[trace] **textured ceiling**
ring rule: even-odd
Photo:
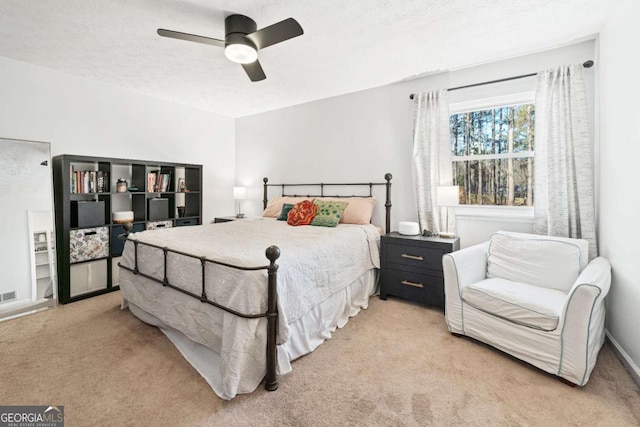
[[[383,85],[427,73],[466,66],[549,48],[597,33],[606,14],[606,0],[252,0],[0,0],[0,55],[22,61],[93,79],[231,117],[243,116]],[[222,48],[159,37],[155,29],[164,28],[216,38],[224,38],[224,18],[233,12],[251,16],[260,28],[293,16],[305,30],[304,35],[260,51],[259,56],[267,77],[264,81],[251,83],[239,65],[227,61]]]

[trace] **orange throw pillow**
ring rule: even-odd
[[[301,202],[296,204],[289,212],[287,219],[287,224],[294,226],[305,225],[309,225],[313,219],[316,215],[317,211],[317,207],[314,203],[309,200],[305,200]]]

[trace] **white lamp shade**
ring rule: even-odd
[[[459,206],[459,186],[438,186],[436,195],[437,199],[437,206]]]
[[[244,187],[233,187],[233,196],[234,200],[242,200],[246,198],[246,188]]]

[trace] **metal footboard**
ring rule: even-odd
[[[152,244],[129,238],[128,233],[130,229],[125,226],[127,233],[119,237],[132,242],[134,246],[134,269],[119,263],[119,267],[158,283],[165,287],[170,288],[197,299],[204,303],[211,305],[239,317],[251,319],[267,317],[267,346],[266,350],[267,372],[265,379],[265,389],[272,392],[278,388],[278,382],[276,376],[276,343],[278,314],[277,307],[277,276],[278,266],[275,261],[280,257],[280,249],[276,246],[269,246],[265,252],[266,257],[270,262],[268,266],[244,267],[226,263]],[[239,270],[249,271],[268,270],[268,290],[267,311],[263,313],[252,314],[242,313],[211,300],[207,296],[205,288],[206,274],[206,268],[207,262]],[[200,295],[184,289],[169,282],[168,275],[167,256],[169,252],[200,260],[202,270],[202,283]],[[138,267],[138,250],[140,245],[162,250],[164,258],[163,263],[163,279],[156,278],[140,271]]]

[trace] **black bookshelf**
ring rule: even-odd
[[[156,226],[171,227],[202,224],[202,165],[73,155],[60,155],[53,158],[54,193],[59,301],[63,304],[99,295],[119,289],[115,279],[118,259],[122,254],[124,243],[116,237],[124,231],[121,223],[113,223],[113,213],[119,211],[134,211],[133,232],[142,231]],[[167,214],[150,220],[149,213],[150,200],[161,198],[159,205],[166,206]],[[127,180],[127,191],[119,193],[117,183],[120,178]],[[157,186],[151,187],[151,174],[164,180]],[[185,217],[178,217],[177,206],[185,206]],[[187,191],[180,191],[179,184],[183,179]],[[83,215],[78,206],[89,207]],[[86,202],[100,202],[95,204]]]

